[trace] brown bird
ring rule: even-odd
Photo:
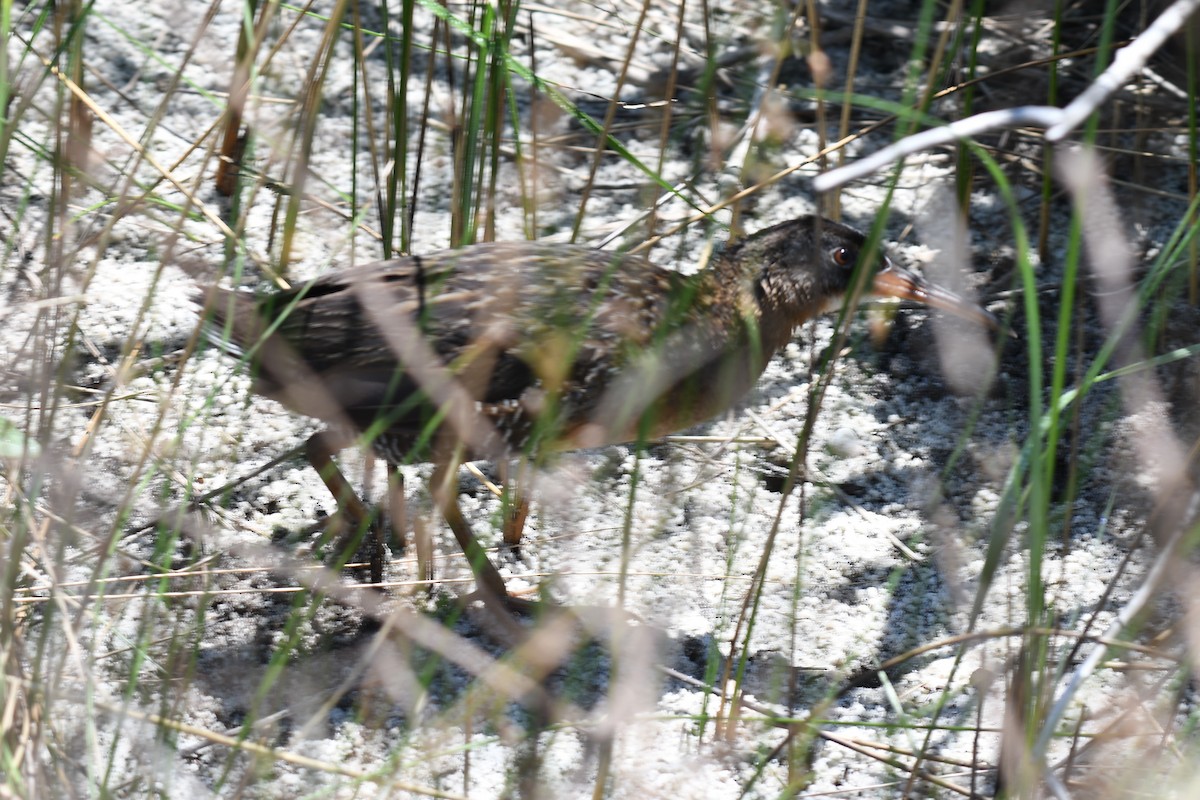
[[[310,442],[308,455],[343,508],[364,520],[366,512],[329,456],[353,439],[368,443],[389,465],[434,460],[433,493],[486,595],[504,596],[504,583],[462,517],[448,482],[463,459],[543,458],[555,451],[656,438],[698,424],[731,407],[752,387],[776,351],[790,340],[795,329],[818,314],[839,308],[860,272],[865,294],[916,301],[991,327],[993,318],[977,305],[893,265],[882,252],[865,252],[866,237],[850,228],[812,215],[769,227],[725,248],[708,267],[690,277],[658,266],[643,257],[546,242],[493,243],[379,262],[329,273],[299,288],[265,297],[218,289],[207,294],[211,338],[224,349],[248,358],[256,379],[255,390],[330,426]],[[372,566],[372,578],[378,582],[382,566]],[[868,281],[873,261],[882,266]]]

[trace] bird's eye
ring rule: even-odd
[[[837,265],[844,267],[851,266],[856,262],[853,253],[847,247],[839,247],[832,252],[832,258]]]

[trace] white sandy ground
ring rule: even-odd
[[[832,318],[807,327],[773,362],[745,406],[692,432],[712,440],[661,444],[642,454],[626,446],[568,455],[540,477],[521,555],[501,560],[514,590],[541,584],[564,605],[608,607],[619,597],[637,620],[620,641],[584,646],[544,682],[568,707],[561,725],[541,735],[539,780],[547,797],[591,796],[601,741],[613,733],[610,797],[725,798],[778,795],[793,779],[785,758],[767,756],[785,737],[750,710],[723,740],[710,718],[724,709],[716,693],[667,675],[660,666],[718,686],[735,631],[749,700],[780,715],[817,713],[833,734],[919,750],[922,735],[884,724],[927,716],[944,700],[940,729],[928,749],[952,759],[995,761],[998,737],[985,731],[1002,723],[1003,674],[1019,642],[1000,638],[972,648],[956,668],[950,647],[926,653],[889,687],[852,689],[831,699],[848,675],[912,648],[964,631],[1003,482],[1025,435],[1026,386],[1021,342],[1011,343],[993,390],[977,395],[994,356],[976,331],[903,309],[880,345],[871,344],[864,314],[824,396],[808,461],[811,479],[784,501],[777,489],[808,411],[810,368],[832,336]],[[303,531],[336,507],[313,471],[298,457],[238,486],[219,512],[191,517],[175,564],[205,555],[207,567],[254,569],[169,583],[169,590],[220,589],[216,598],[165,600],[135,583],[127,596],[92,605],[74,629],[78,644],[55,632],[63,618],[49,615],[45,679],[54,672],[54,726],[80,786],[113,768],[129,796],[247,796],[402,797],[398,781],[486,799],[510,790],[527,750],[528,713],[514,705],[499,715],[470,705],[471,671],[442,665],[422,692],[415,671],[427,662],[403,636],[378,637],[355,606],[325,602],[294,631],[299,643],[265,697],[259,696],[275,647],[287,639],[294,596],[269,591],[295,584],[270,536]],[[64,458],[82,436],[94,406],[64,407],[57,420],[54,482],[65,490],[80,529],[103,537],[127,502],[131,531],[177,503],[188,480],[201,492],[247,473],[301,443],[317,426],[249,393],[249,379],[225,356],[203,349],[183,369],[169,360],[123,378],[82,460]],[[145,341],[139,362],[181,347],[198,324],[189,293],[219,273],[219,235],[203,220],[184,223],[188,238],[170,239],[178,215],[149,211],[122,218],[103,254],[84,247],[63,295],[80,294],[80,340],[96,350],[71,364],[69,382],[109,391],[126,341]],[[1107,392],[1083,410],[1095,462],[1071,515],[1070,545],[1050,550],[1051,599],[1066,626],[1075,628],[1105,594],[1144,511],[1127,440],[1138,435],[1138,419],[1108,425]],[[173,61],[201,22],[199,6],[99,2],[86,50],[132,102],[89,84],[105,108],[132,131],[140,131],[168,73],[107,25],[108,18]],[[93,712],[80,698],[123,704],[134,642],[146,648],[130,709],[235,736],[254,703],[264,718],[255,739],[293,754],[386,777],[365,782],[279,761],[256,761],[186,733],[168,743],[153,723]],[[915,220],[915,233],[892,249],[901,262],[928,267],[943,252],[953,161],[937,154],[909,166],[894,201],[891,236]],[[538,69],[545,77],[607,97],[614,68],[553,42],[557,32],[620,54],[629,19],[606,28],[541,13]],[[895,797],[906,773],[832,742],[814,744],[804,796]],[[349,57],[329,82],[308,191],[349,186]],[[296,280],[379,252],[335,214],[306,206]],[[594,240],[640,213],[642,179],[624,163],[607,158],[589,207],[583,240]],[[443,138],[431,141],[415,238],[418,253],[446,243],[449,166]],[[976,627],[985,630],[1021,623],[1026,556],[1018,526]],[[150,147],[162,163],[175,163],[190,137],[213,120],[219,105],[189,91],[176,94]],[[569,228],[584,161],[551,153],[539,222],[554,239]],[[187,74],[207,90],[224,90],[239,12],[231,6],[219,12]],[[37,297],[12,256],[3,272],[5,353],[24,353]],[[1012,260],[1002,204],[982,194],[974,201],[974,265],[982,270]],[[747,212],[749,231],[815,209],[801,178],[765,190]],[[1079,701],[1101,719],[1142,699],[1140,679],[1109,671],[1089,683]],[[270,94],[294,95],[320,29],[300,27],[263,83]],[[87,580],[97,565],[96,539],[66,535],[58,569],[30,563],[33,582]],[[786,504],[752,631],[736,625],[780,502]],[[464,472],[460,505],[479,533],[495,537],[499,502]],[[136,558],[155,558],[156,538],[144,533],[120,540],[103,571],[110,577],[142,574]],[[36,271],[44,257],[45,197],[34,197],[15,235]],[[5,209],[15,208],[25,181],[47,192],[47,171],[19,151],[2,189]],[[437,601],[397,587],[382,609],[428,608],[445,619],[463,585],[449,582]],[[654,259],[688,269],[706,243],[700,228],[653,251]],[[95,126],[96,174],[108,179],[129,151],[104,125]],[[498,238],[522,237],[515,172],[508,167]],[[781,166],[816,150],[816,135],[796,122],[772,159]],[[856,185],[844,199],[848,219],[868,224],[882,188]],[[428,517],[427,466],[405,468],[409,514]],[[467,573],[452,539],[438,526],[438,576],[451,581]],[[245,246],[264,256],[271,203],[261,196],[248,229],[264,235]],[[1119,606],[1146,569],[1142,552],[1120,578],[1108,608]],[[176,171],[215,207],[210,183],[194,156]],[[259,136],[283,137],[284,105],[259,109]],[[451,628],[493,656],[501,650],[468,619]],[[660,150],[649,128],[629,149],[654,164]],[[976,370],[948,381],[939,346]],[[389,563],[389,582],[414,578],[411,558]],[[37,402],[29,387],[14,383],[5,403]],[[664,171],[672,178],[688,174],[687,158],[674,153]],[[1153,243],[1178,212],[1168,209],[1144,238]],[[666,45],[650,42],[646,62],[661,69]],[[342,458],[353,484],[362,480],[362,458]],[[107,217],[89,213],[75,233],[93,232]],[[23,356],[6,362],[6,375],[30,374]],[[937,770],[965,787],[964,770],[941,765]],[[322,704],[344,682],[350,692],[330,709]],[[707,198],[731,177],[708,175]],[[648,27],[673,32],[669,14]],[[775,439],[777,448],[728,440]],[[683,217],[682,206],[667,205],[664,218]],[[304,560],[308,540],[291,554]]]

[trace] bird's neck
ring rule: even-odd
[[[747,258],[744,248],[734,251],[736,257],[720,254],[710,266],[699,275],[700,285],[697,296],[707,298],[708,309],[698,309],[701,313],[721,326],[723,335],[742,341],[747,349],[756,350],[761,357],[758,361],[764,367],[775,352],[791,340],[795,328],[804,322],[806,317],[796,311],[790,303],[771,287],[762,283],[762,277],[755,258]]]

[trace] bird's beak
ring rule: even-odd
[[[950,313],[990,329],[999,327],[996,318],[976,303],[940,286],[926,282],[918,276],[893,264],[890,260],[886,260],[883,268],[876,273],[870,290],[871,294],[881,297],[892,297],[915,302]]]

